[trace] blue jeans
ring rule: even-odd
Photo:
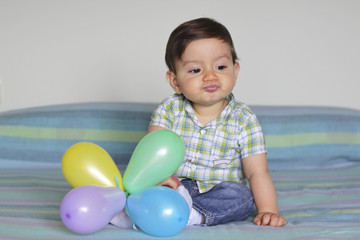
[[[254,204],[253,196],[249,188],[245,185],[239,182],[222,182],[207,192],[200,194],[195,180],[189,179],[183,179],[181,182],[187,190],[188,190],[193,202],[193,208],[205,215],[205,225],[209,226],[214,225],[221,224],[233,221],[238,221],[245,220],[253,210]]]

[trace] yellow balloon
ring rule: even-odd
[[[71,146],[64,154],[62,160],[62,171],[65,178],[69,183],[74,188],[86,185],[94,185],[106,187],[120,187],[123,191],[122,177],[116,165],[110,155],[102,148],[94,143],[85,142],[81,142]]]

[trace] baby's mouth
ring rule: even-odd
[[[214,92],[220,87],[216,84],[208,84],[210,85],[206,85],[204,88],[205,91],[208,92]]]

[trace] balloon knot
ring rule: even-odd
[[[118,176],[115,176],[115,180],[118,188],[120,188],[120,186]]]

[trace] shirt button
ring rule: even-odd
[[[199,158],[201,157],[201,153],[199,152],[197,152],[196,157]]]
[[[207,130],[203,129],[200,131],[203,136],[206,132],[206,131]]]

